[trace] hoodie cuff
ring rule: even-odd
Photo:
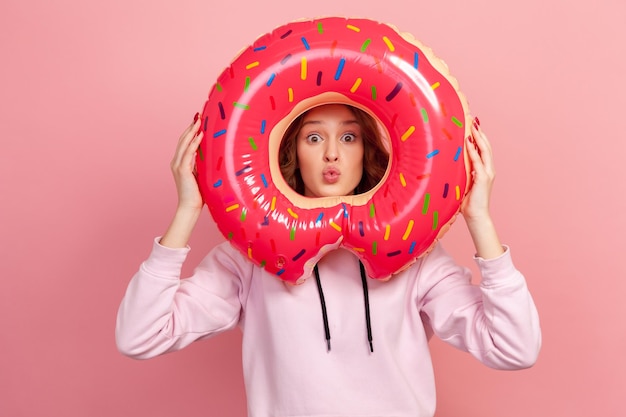
[[[481,285],[486,286],[490,286],[507,281],[513,278],[517,278],[519,274],[513,263],[510,249],[508,245],[503,245],[504,253],[497,257],[490,259],[485,259],[474,255],[474,259],[480,269],[482,277]]]
[[[149,257],[142,265],[142,266],[149,274],[163,278],[179,279],[182,266],[190,250],[189,246],[182,248],[172,248],[163,246],[159,243],[161,236],[154,238],[152,250]]]

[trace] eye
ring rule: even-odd
[[[306,136],[306,141],[309,143],[318,143],[322,141],[323,139],[320,135],[316,133],[313,133]]]
[[[347,133],[343,135],[341,139],[344,142],[354,142],[358,139],[357,138],[356,134],[352,133]]]

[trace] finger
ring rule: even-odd
[[[192,171],[195,169],[196,155],[203,137],[203,132],[200,132],[197,136],[193,137],[185,151],[182,156],[181,161],[181,166]]]
[[[472,135],[474,138],[474,142],[483,164],[487,167],[493,168],[493,155],[491,145],[487,138],[487,137],[478,124],[474,121],[472,128]]]
[[[174,156],[172,160],[172,166],[179,165],[187,150],[191,143],[197,136],[201,123],[201,121],[198,117],[181,135],[177,144]]]
[[[189,135],[189,134],[194,133],[197,131],[201,124],[201,120],[198,116],[198,113],[197,113],[192,123],[184,130],[179,139],[180,140],[181,140]]]

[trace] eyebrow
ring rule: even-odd
[[[317,124],[315,125],[323,124],[323,121],[321,120],[311,120],[303,122],[303,127],[304,125],[313,124]],[[340,125],[347,125],[354,124],[358,124],[357,120],[348,120],[340,122]]]

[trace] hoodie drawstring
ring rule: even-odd
[[[360,272],[363,289],[365,310],[367,333],[368,341],[370,350],[373,354],[373,342],[371,324],[370,310],[367,278],[364,266],[359,260]],[[326,304],[321,283],[319,270],[316,264],[314,270],[318,292],[320,299],[325,335],[327,346],[327,350],[331,351],[330,338],[330,334]]]
[[[328,321],[326,305],[321,283],[318,267],[319,266],[315,265],[314,270],[320,300],[322,311],[324,328],[327,345],[327,351],[331,351],[330,338],[330,333]]]

